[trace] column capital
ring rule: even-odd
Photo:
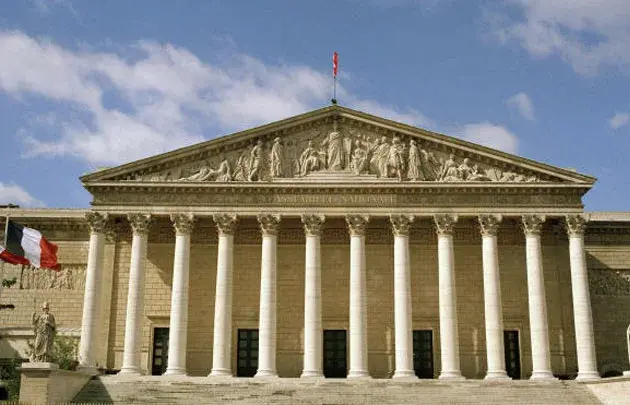
[[[587,226],[588,218],[583,215],[567,215],[565,218],[565,223],[567,232],[569,236],[583,236],[585,230]]]
[[[302,215],[301,218],[304,228],[305,234],[308,236],[320,236],[322,231],[323,225],[325,221],[325,216],[321,215]]]
[[[455,225],[458,219],[458,216],[454,214],[438,214],[434,216],[434,221],[438,235],[452,235]]]
[[[90,229],[92,233],[105,233],[107,229],[108,221],[108,214],[94,211],[90,211],[85,214],[86,220]]]
[[[281,218],[280,215],[264,214],[259,214],[257,217],[263,236],[273,236],[277,235]]]
[[[129,213],[127,216],[129,222],[132,228],[133,232],[138,234],[147,235],[149,231],[152,219],[150,214],[134,213]]]
[[[346,220],[351,237],[352,236],[364,236],[369,220],[370,219],[368,215],[354,214],[346,215]]]
[[[411,224],[414,220],[414,215],[395,214],[391,214],[390,217],[390,222],[392,226],[392,231],[395,236],[405,236],[409,235],[409,231],[411,226]]]
[[[171,214],[170,218],[176,231],[176,235],[189,235],[192,231],[194,223],[195,218],[193,214]]]
[[[479,221],[481,234],[484,236],[496,236],[500,226],[502,219],[502,215],[498,214],[485,214],[483,215],[479,215],[478,218]]]
[[[522,220],[523,230],[526,235],[540,235],[543,225],[547,218],[543,215],[523,215]]]
[[[218,232],[220,236],[227,235],[233,235],[235,231],[238,218],[236,214],[214,214],[213,219],[216,225]]]

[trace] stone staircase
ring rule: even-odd
[[[170,378],[145,376],[132,379],[113,376],[105,376],[92,379],[73,401],[83,403],[118,403],[185,404],[192,403],[249,404],[297,404],[301,405],[318,404],[377,404],[381,405],[394,404],[542,404],[601,404],[597,397],[583,384],[570,381],[542,382],[524,381],[500,382],[487,382],[480,380],[470,380],[458,382],[447,382],[439,380],[417,380],[413,381],[381,380],[358,381],[329,379],[316,381],[306,381],[298,379],[281,379],[265,380],[240,378],[222,379],[199,377]]]

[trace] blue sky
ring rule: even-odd
[[[78,177],[99,167],[112,166],[325,106],[330,98],[331,53],[336,50],[340,55],[340,104],[440,132],[597,177],[598,182],[585,198],[587,211],[630,211],[629,151],[630,142],[630,3],[626,0],[420,0],[255,1],[67,0],[17,0],[4,2],[0,12],[0,203],[15,202],[23,206],[88,207],[91,196],[81,187]]]

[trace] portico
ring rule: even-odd
[[[295,377],[318,378],[325,376],[325,330],[347,331],[347,378],[416,378],[420,361],[415,332],[429,332],[434,377],[454,380],[466,378],[507,379],[505,331],[518,333],[520,378],[549,379],[568,373],[572,362],[577,362],[578,378],[598,378],[584,247],[584,228],[589,219],[583,215],[582,196],[593,185],[593,178],[335,106],[267,126],[83,177],[84,186],[94,195],[93,209],[88,218],[92,226],[81,343],[81,367],[96,367],[89,354],[95,350],[98,325],[91,321],[99,306],[97,293],[88,293],[97,283],[106,226],[118,233],[122,249],[120,266],[126,307],[117,311],[125,337],[117,342],[122,360],[121,374],[136,374],[149,369],[155,327],[168,325],[168,353],[164,375],[206,374],[211,378],[237,375],[238,361],[256,364],[255,378]],[[556,296],[570,284],[572,293],[568,300]],[[155,286],[163,294],[147,296]],[[334,167],[328,168],[328,157],[334,156]],[[251,338],[242,344],[239,333]]]

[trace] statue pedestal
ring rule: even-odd
[[[65,403],[71,401],[74,397],[85,385],[91,379],[92,375],[87,373],[74,371],[60,370],[58,365],[54,363],[44,362],[28,362],[21,365],[21,381],[19,399],[20,403],[38,404],[61,403]]]
[[[624,377],[630,377],[630,370],[626,371],[624,371],[623,374]]]

